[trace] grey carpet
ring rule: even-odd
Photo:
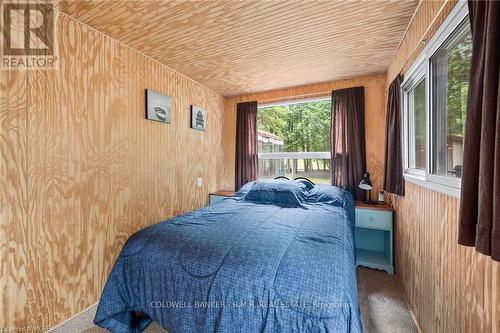
[[[357,268],[358,296],[362,318],[364,333],[408,333],[419,332],[409,311],[397,282],[394,277],[383,272],[364,268]]]
[[[357,275],[359,301],[361,310],[364,333],[416,333],[418,331],[398,286],[395,278],[383,272],[362,268],[357,268]],[[55,333],[102,333],[107,331],[97,327],[92,324],[96,309],[94,306],[71,320],[51,331]],[[153,323],[143,332],[148,333],[169,333],[155,323]]]

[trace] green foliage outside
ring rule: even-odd
[[[330,151],[330,136],[331,102],[328,100],[324,100],[297,104],[284,105],[260,108],[258,114],[258,128],[272,133],[281,137],[284,141],[284,152],[309,152]]]
[[[448,59],[447,70],[448,76],[447,97],[447,110],[448,114],[447,118],[448,134],[463,137],[467,108],[468,81],[471,62],[472,46],[471,37],[469,33],[465,38],[448,51]]]

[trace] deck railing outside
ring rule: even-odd
[[[291,179],[298,177],[305,177],[310,179],[316,183],[330,183],[330,152],[273,152],[271,153],[259,153],[259,179],[272,179],[278,176],[285,176]]]

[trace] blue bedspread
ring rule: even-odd
[[[238,198],[228,198],[216,204],[143,229],[132,236],[125,245],[106,283],[95,318],[95,323],[114,332],[141,332],[153,319],[172,333],[215,332],[362,332],[357,298],[353,233],[354,209],[351,197],[346,196],[343,204],[337,207],[324,202],[307,204],[305,208],[283,208],[270,204],[257,204]],[[137,312],[145,313],[147,317],[138,316]]]

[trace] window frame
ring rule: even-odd
[[[425,177],[426,171],[425,169],[419,169],[410,167],[411,158],[410,157],[411,152],[410,149],[410,144],[416,139],[410,137],[410,129],[412,128],[414,117],[410,117],[410,103],[411,101],[409,97],[411,91],[415,89],[417,85],[421,83],[424,79],[425,87],[425,112],[426,134],[425,138],[426,156],[426,165],[427,167],[428,155],[428,106],[428,91],[427,68],[425,67],[423,62],[419,62],[409,73],[408,78],[402,85],[402,93],[403,97],[402,100],[404,104],[403,108],[404,110],[402,120],[403,118],[403,126],[404,140],[403,144],[404,150],[404,173],[416,176]],[[411,146],[414,147],[414,143]]]
[[[465,20],[468,20],[468,7],[466,1],[460,0],[455,6],[422,51],[405,75],[405,79],[401,85],[402,115],[403,122],[402,129],[403,136],[402,140],[404,157],[403,160],[404,180],[454,197],[459,198],[461,189],[461,178],[433,174],[433,132],[433,121],[435,112],[433,104],[432,79],[432,68],[431,59],[434,54],[452,40],[456,40],[462,31],[458,30]],[[409,103],[408,92],[425,78],[426,103],[426,166],[425,170],[415,169],[409,168],[409,113]],[[458,35],[452,36],[457,31]]]
[[[294,178],[296,177],[295,161],[303,159],[326,159],[330,160],[331,156],[330,151],[317,151],[313,152],[258,152],[258,160],[290,160],[292,166],[291,177]],[[304,98],[295,98],[283,100],[271,101],[265,101],[258,104],[258,113],[263,108],[279,106],[284,106],[296,104],[310,103],[312,102],[331,101],[331,94],[328,95],[323,93],[315,96]],[[331,179],[324,183],[331,184]],[[258,180],[264,180],[267,178],[258,178]],[[322,182],[317,184],[323,184]]]
[[[271,107],[278,106],[285,106],[294,104],[298,104],[314,102],[318,102],[327,100],[331,100],[331,96],[329,95],[321,94],[321,95],[305,98],[290,99],[274,101],[267,101],[259,102],[258,105],[258,109]]]

